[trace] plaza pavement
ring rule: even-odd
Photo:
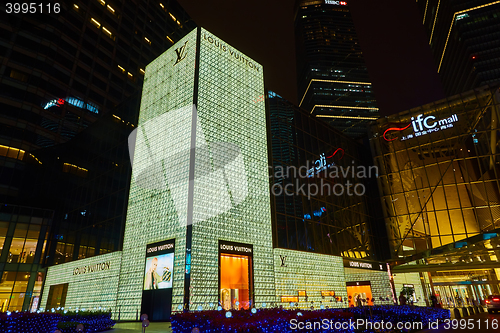
[[[106,333],[142,333],[142,327],[140,322],[126,322],[124,323],[117,323],[112,330],[107,331]],[[171,333],[172,331],[170,327],[170,322],[155,322],[150,324],[146,329],[145,333]]]

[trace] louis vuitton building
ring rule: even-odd
[[[50,267],[47,273],[41,307],[111,308],[115,319],[137,319],[140,313],[147,313],[151,320],[167,320],[172,312],[221,308],[236,310],[294,303],[308,309],[312,302],[338,307],[348,306],[348,295],[362,294],[379,304],[392,302],[387,266],[374,260],[358,243],[353,260],[333,255],[273,247],[273,236],[266,107],[262,66],[204,29],[198,27],[146,67],[138,127],[129,136],[129,145],[133,167],[123,245],[123,250]],[[368,256],[372,261],[361,259]]]

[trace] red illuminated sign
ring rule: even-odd
[[[411,124],[411,123],[406,126],[401,128],[395,127],[388,128],[388,129],[384,131],[383,138],[387,141],[392,141],[397,139],[397,136],[392,139],[388,139],[386,136],[387,133],[393,131],[401,131],[407,129]]]

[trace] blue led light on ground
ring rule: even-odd
[[[19,333],[28,333],[51,332],[59,330],[63,333],[71,333],[76,332],[76,326],[82,323],[85,332],[99,332],[111,329],[116,323],[111,319],[111,313],[101,311],[95,312],[81,312],[78,314],[75,312],[67,312],[62,310],[55,312],[32,312],[0,313],[0,332]]]
[[[390,322],[394,324],[400,322],[407,323],[421,322],[425,328],[429,322],[435,322],[450,318],[449,310],[425,307],[395,306],[385,306],[355,307],[345,309],[305,310],[287,310],[279,308],[266,309],[262,308],[255,312],[246,310],[228,312],[210,311],[200,311],[174,314],[171,318],[171,325],[173,333],[191,333],[195,328],[204,333],[227,332],[239,333],[244,332],[254,332],[277,333],[298,331],[290,328],[291,319],[305,323],[310,322],[320,322],[325,319],[333,323],[340,323],[354,321],[361,318],[373,322]],[[329,329],[300,329],[301,332],[393,332],[395,330],[379,330],[363,329],[356,331],[352,329]]]

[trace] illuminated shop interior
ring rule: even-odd
[[[348,301],[349,307],[367,306],[372,306],[373,304],[372,297],[372,293],[371,286],[369,281],[365,282],[361,282],[347,283],[347,289]],[[359,297],[359,302],[357,301]]]
[[[250,305],[251,285],[250,286],[251,276],[251,258],[247,256],[231,254],[220,254],[220,298],[221,306],[226,310],[234,310],[249,309]]]

